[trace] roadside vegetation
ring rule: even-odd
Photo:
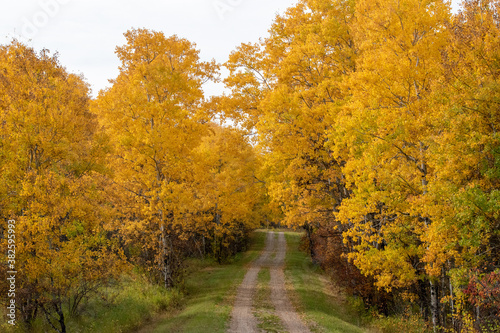
[[[238,254],[221,265],[213,258],[200,259],[194,257],[186,261],[185,282],[178,287],[169,290],[148,281],[140,274],[132,272],[99,291],[99,296],[88,299],[79,316],[68,316],[66,320],[68,332],[162,332],[224,332],[228,321],[236,288],[242,280],[246,271],[246,265],[257,258],[264,245],[265,233],[258,230],[251,234],[248,250]],[[52,329],[44,318],[37,318],[30,328],[20,325],[14,328],[6,324],[0,326],[0,332],[16,333],[24,332],[43,333]],[[63,310],[68,313],[66,306]]]
[[[376,307],[367,307],[361,298],[349,295],[337,280],[326,272],[317,264],[313,263],[307,252],[299,250],[304,240],[304,233],[292,232],[286,232],[287,245],[286,268],[285,273],[295,295],[295,305],[309,324],[313,332],[339,332],[398,333],[402,332],[411,333],[423,333],[432,331],[418,313],[413,311],[409,303],[405,303],[405,310],[400,313],[389,316],[385,316],[379,313]]]
[[[194,333],[205,332],[222,333],[226,331],[236,291],[246,272],[247,265],[258,257],[265,244],[265,232],[258,230],[251,234],[248,250],[237,255],[223,264],[218,264],[214,259],[191,259],[187,261],[188,269],[185,278],[183,305],[181,309],[153,319],[151,323],[139,332],[141,333],[158,332],[172,332]]]
[[[304,318],[313,332],[334,332],[359,333],[369,331],[362,326],[367,323],[362,317],[363,313],[356,308],[353,303],[348,301],[347,298],[338,291],[333,291],[332,285],[325,272],[317,265],[313,264],[309,256],[306,252],[299,250],[299,245],[304,234],[295,232],[285,232],[287,243],[286,268],[285,273],[295,295],[292,298],[299,312],[303,314]]]
[[[66,319],[66,331],[87,333],[94,332],[131,332],[136,330],[156,315],[160,313],[175,311],[182,305],[183,296],[179,289],[166,290],[160,286],[150,283],[140,275],[131,272],[118,281],[111,282],[109,286],[101,288],[99,295],[86,300],[78,315],[70,315],[68,307],[64,305],[63,309]],[[29,328],[24,324],[18,324],[14,329],[11,325],[3,324],[0,328],[1,332],[15,333],[20,332],[41,333],[48,332],[53,329],[44,318],[38,317]]]

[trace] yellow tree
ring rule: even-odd
[[[75,314],[81,301],[109,279],[116,276],[121,270],[121,258],[112,241],[108,238],[105,224],[109,211],[101,189],[101,177],[98,172],[103,170],[105,138],[97,132],[97,119],[88,110],[89,101],[88,88],[81,78],[67,73],[55,57],[45,50],[38,54],[32,49],[15,41],[11,44],[0,47],[0,90],[1,162],[0,202],[3,228],[7,220],[16,220],[15,248],[16,252],[15,269],[18,273],[17,284],[17,307],[28,326],[41,309],[51,327],[60,332],[66,332],[63,302],[69,305],[69,314]],[[7,240],[3,237],[0,242],[3,249]]]
[[[114,172],[114,181],[123,192],[117,207],[121,213],[122,229],[125,236],[137,251],[146,268],[166,287],[174,286],[179,270],[180,259],[176,243],[189,228],[188,208],[194,194],[189,184],[193,182],[193,171],[192,150],[197,146],[207,130],[198,115],[203,98],[202,84],[215,78],[218,66],[213,62],[209,63],[200,61],[198,52],[193,44],[176,36],[166,38],[163,33],[142,29],[125,32],[127,44],[115,50],[121,62],[120,73],[113,83],[112,87],[100,93],[94,107],[112,141],[113,149],[109,159]]]
[[[357,1],[354,20],[351,25],[355,42],[359,50],[356,72],[350,77],[349,88],[352,94],[351,101],[344,109],[339,123],[332,132],[332,141],[341,142],[336,151],[346,162],[343,171],[352,191],[351,197],[343,201],[337,216],[349,229],[344,236],[359,244],[350,257],[363,273],[374,276],[379,287],[408,287],[415,284],[423,275],[431,276],[429,285],[431,304],[430,308],[434,327],[438,326],[438,300],[434,279],[436,271],[429,261],[426,273],[418,268],[429,245],[424,240],[432,222],[426,208],[430,183],[434,176],[434,170],[429,167],[429,148],[437,131],[430,123],[436,115],[433,110],[433,101],[429,96],[434,88],[442,79],[441,55],[448,39],[446,27],[450,18],[449,5],[442,1],[407,0],[403,1],[380,0],[376,1]],[[427,298],[422,294],[421,301]]]
[[[499,242],[499,223],[500,205],[499,178],[500,138],[498,132],[500,124],[499,101],[499,80],[500,68],[498,61],[500,54],[498,48],[500,37],[498,1],[466,1],[463,5],[463,11],[457,15],[449,28],[451,33],[443,62],[445,83],[436,88],[434,99],[438,102],[435,109],[436,115],[431,126],[441,129],[429,151],[429,163],[435,171],[435,181],[429,184],[428,214],[432,216],[433,221],[423,239],[429,246],[424,257],[425,262],[449,268],[454,282],[449,290],[455,289],[457,294],[463,293],[463,287],[470,280],[480,279],[485,274],[498,274],[496,262],[500,259]],[[498,308],[488,309],[495,302],[485,296],[486,292],[482,296],[476,295],[476,318],[487,318],[489,314],[498,313]],[[476,287],[470,286],[469,291]]]
[[[258,135],[258,142],[264,154],[264,167],[268,176],[266,180],[269,194],[274,204],[280,205],[285,214],[286,223],[290,226],[307,228],[309,237],[320,224],[327,224],[335,208],[347,194],[340,170],[341,162],[332,156],[332,147],[325,147],[327,141],[326,130],[335,124],[336,114],[344,101],[345,95],[342,88],[344,79],[354,68],[355,51],[348,25],[354,9],[352,1],[300,1],[296,6],[289,9],[285,15],[277,17],[270,31],[270,36],[259,45],[243,45],[233,54],[226,65],[232,73],[226,83],[232,89],[231,102],[224,106],[232,109],[236,120],[243,118],[243,124],[252,127]]]
[[[213,124],[211,128],[211,133],[203,138],[200,146],[195,149],[198,156],[196,168],[196,195],[200,200],[199,212],[202,218],[197,226],[205,236],[212,240],[212,249],[216,258],[220,262],[233,251],[229,252],[229,247],[242,245],[249,231],[259,226],[262,218],[261,214],[263,197],[263,188],[255,176],[258,167],[256,155],[253,148],[247,141],[243,135],[243,131],[237,129],[220,127]]]

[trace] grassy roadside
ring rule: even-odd
[[[116,332],[225,332],[237,287],[241,282],[246,272],[246,265],[258,257],[265,244],[265,231],[256,231],[251,236],[250,249],[244,253],[240,253],[228,263],[224,265],[220,265],[209,259],[203,260],[188,260],[188,268],[183,294],[176,289],[168,291],[159,286],[153,285],[140,275],[132,272],[113,284],[103,288],[99,297],[91,297],[88,302],[83,308],[80,316],[76,317],[66,316],[67,331],[83,333]],[[0,322],[0,332],[15,333],[31,332],[36,333],[49,332],[53,331],[42,317],[38,317],[30,328],[23,327],[21,323],[14,327],[5,323]],[[0,316],[6,319],[5,310],[1,309]]]
[[[184,289],[184,296],[177,290],[167,291],[160,287],[149,283],[138,275],[132,273],[113,285],[106,287],[101,297],[93,297],[83,309],[82,316],[75,318],[67,317],[68,332],[138,332],[142,333],[159,332],[196,332],[225,332],[229,320],[236,291],[246,272],[246,266],[259,256],[265,244],[266,232],[262,230],[253,232],[249,250],[236,256],[230,263],[220,265],[211,260],[189,260]],[[284,230],[287,241],[286,268],[287,285],[295,290],[290,295],[297,309],[314,332],[383,332],[387,333],[406,332],[425,332],[425,324],[414,315],[385,318],[373,318],[369,324],[379,329],[372,329],[361,327],[361,316],[356,313],[339,293],[332,292],[329,280],[319,268],[313,265],[307,254],[298,250],[301,234]],[[258,275],[258,288],[255,297],[255,314],[259,321],[259,328],[268,332],[280,332],[285,331],[275,313],[270,297],[269,283],[270,277],[269,268],[263,268]],[[35,333],[52,331],[40,317],[29,331]],[[12,328],[0,323],[0,332],[20,333],[27,331],[21,327]]]
[[[340,295],[336,295],[328,290],[328,280],[318,267],[312,264],[310,259],[307,254],[302,252],[298,249],[302,234],[295,232],[285,232],[287,243],[287,254],[285,259],[286,265],[285,273],[287,278],[287,282],[292,284],[295,291],[292,299],[298,308],[299,313],[301,313],[313,332],[335,332],[350,333],[373,332],[370,330],[361,326],[361,318],[353,309],[349,309],[349,307]]]
[[[366,332],[400,333],[400,332],[413,333],[430,332],[426,324],[418,315],[407,311],[403,314],[386,317],[381,316],[377,317],[369,315],[362,309],[360,314],[354,307],[364,309],[362,304],[351,305],[340,291],[334,291],[329,278],[318,266],[313,265],[308,255],[298,250],[302,234],[295,232],[285,232],[287,243],[286,270],[287,282],[291,284],[295,290],[292,299],[300,312],[309,324],[313,332],[345,332],[349,333]]]
[[[89,333],[98,332],[129,332],[137,329],[157,313],[168,311],[179,306],[182,295],[176,290],[167,291],[158,286],[152,284],[138,274],[131,272],[121,279],[101,289],[99,296],[93,296],[82,306],[79,316],[69,316],[66,305],[64,308],[67,332]],[[19,317],[17,325],[13,327],[0,324],[0,332],[13,333],[19,333],[28,332],[32,333],[55,332],[45,320],[40,315],[29,328],[24,326]],[[3,318],[4,313],[0,313]]]
[[[214,333],[226,331],[237,287],[241,283],[246,272],[245,266],[258,257],[265,244],[265,232],[257,231],[252,234],[250,250],[236,256],[232,261],[226,264],[219,265],[210,260],[192,260],[188,262],[189,269],[185,283],[185,288],[187,295],[185,305],[182,310],[172,312],[161,318],[154,319],[150,325],[140,330],[141,333],[160,332],[176,333],[175,332],[191,333],[207,332]]]

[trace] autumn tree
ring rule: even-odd
[[[436,129],[429,125],[434,116],[433,102],[429,96],[434,86],[440,82],[443,72],[440,66],[441,53],[447,41],[446,26],[450,19],[449,6],[441,1],[383,1],[360,1],[356,2],[355,19],[351,24],[359,54],[356,71],[350,78],[349,87],[352,93],[351,102],[346,106],[338,127],[334,129],[332,139],[343,143],[346,163],[343,170],[352,192],[352,196],[343,202],[336,217],[350,227],[344,236],[359,244],[349,256],[364,274],[374,275],[378,287],[393,288],[410,287],[425,275],[429,284],[431,317],[435,328],[439,323],[435,276],[441,271],[428,261],[425,273],[418,268],[429,245],[424,241],[433,222],[426,208],[430,183],[434,178],[434,170],[429,167],[429,147]]]
[[[70,316],[76,314],[82,300],[120,272],[123,267],[120,252],[108,237],[105,223],[109,207],[102,193],[101,183],[106,142],[104,137],[97,132],[97,122],[95,116],[89,112],[89,90],[81,77],[68,73],[59,63],[57,57],[44,50],[39,53],[15,40],[10,45],[0,46],[0,124],[2,132],[0,138],[1,171],[0,200],[3,231],[8,220],[16,220],[16,236],[17,309],[28,326],[40,312],[57,332],[66,332],[65,317],[68,313],[63,310],[63,303],[67,304]],[[0,240],[1,247],[7,249],[5,237]],[[7,281],[2,279],[2,287]]]
[[[444,83],[436,91],[434,99],[440,102],[435,109],[436,115],[431,124],[440,130],[430,151],[430,160],[436,172],[436,183],[428,190],[432,200],[427,203],[429,213],[433,215],[434,222],[426,237],[429,248],[424,258],[425,262],[434,262],[446,267],[451,277],[450,295],[463,296],[463,285],[469,285],[468,290],[485,291],[471,295],[475,308],[476,327],[487,326],[487,322],[498,313],[498,306],[494,306],[495,289],[488,279],[494,280],[500,258],[498,234],[500,206],[499,177],[499,142],[498,129],[500,122],[498,84],[499,71],[498,60],[499,54],[497,46],[500,40],[499,19],[499,3],[495,1],[465,1],[461,12],[457,15],[449,28],[451,33],[443,62],[444,72]],[[452,296],[449,305],[455,308]]]
[[[231,101],[227,106],[232,117],[257,133],[259,145],[263,151],[264,164],[268,193],[273,203],[280,206],[285,215],[285,224],[295,227],[305,227],[309,235],[322,224],[332,223],[332,214],[346,193],[340,169],[342,162],[334,158],[331,147],[325,145],[328,140],[326,132],[335,122],[336,113],[344,102],[343,81],[347,74],[353,71],[355,53],[348,25],[354,8],[352,1],[300,1],[297,5],[287,10],[285,15],[277,17],[270,31],[270,36],[257,45],[244,44],[235,51],[226,65],[231,73],[225,84],[232,89]]]
[[[346,254],[364,275],[373,278],[376,287],[398,292],[418,301],[423,315],[431,320],[436,331],[441,324],[457,327],[455,301],[463,297],[466,283],[477,307],[475,316],[492,311],[478,295],[495,297],[494,283],[498,258],[498,186],[497,83],[498,1],[467,1],[460,15],[452,16],[448,3],[441,1],[302,1],[274,21],[269,37],[256,44],[243,44],[232,54],[226,65],[231,73],[225,83],[232,91],[230,96],[222,97],[219,104],[226,114],[249,131],[263,152],[263,172],[271,206],[279,205],[289,226],[305,226],[308,231],[321,230],[315,237],[323,251],[318,259],[332,262],[335,255]],[[339,246],[339,232],[343,238],[343,245]]]
[[[112,87],[100,93],[93,107],[100,116],[101,121],[112,142],[112,152],[109,157],[109,163],[114,172],[113,180],[121,191],[116,207],[123,236],[145,268],[166,287],[174,286],[180,270],[181,254],[179,250],[183,238],[191,226],[190,211],[194,196],[191,184],[195,181],[193,171],[193,150],[208,131],[203,119],[198,116],[203,97],[202,84],[216,77],[217,65],[213,62],[202,62],[193,44],[176,36],[165,37],[163,33],[137,28],[124,33],[128,43],[115,50],[122,64],[118,77],[112,81]]]
[[[211,240],[213,254],[219,263],[228,256],[237,252],[230,249],[230,245],[243,246],[249,231],[258,227],[263,220],[262,211],[264,188],[256,176],[258,165],[257,156],[253,148],[243,135],[243,131],[232,128],[225,128],[212,124],[208,135],[202,138],[200,145],[195,150],[198,158],[196,168],[197,179],[195,187],[196,195],[200,200],[201,205],[198,209],[202,218],[198,223],[197,227],[206,238]]]

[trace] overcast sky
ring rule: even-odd
[[[114,53],[115,47],[125,43],[124,32],[131,28],[146,28],[164,32],[166,36],[175,34],[197,44],[202,60],[214,59],[221,63],[226,61],[230,52],[243,42],[256,42],[261,37],[265,37],[277,13],[282,13],[289,7],[295,4],[298,0],[104,0],[23,0],[21,1],[3,1],[0,13],[0,43],[5,44],[16,38],[26,42],[37,50],[44,48],[59,52],[60,61],[70,72],[83,74],[91,85],[95,97],[99,90],[109,85],[107,80],[117,77],[119,62]],[[210,85],[205,88],[207,95],[218,94],[222,91],[222,85]]]

